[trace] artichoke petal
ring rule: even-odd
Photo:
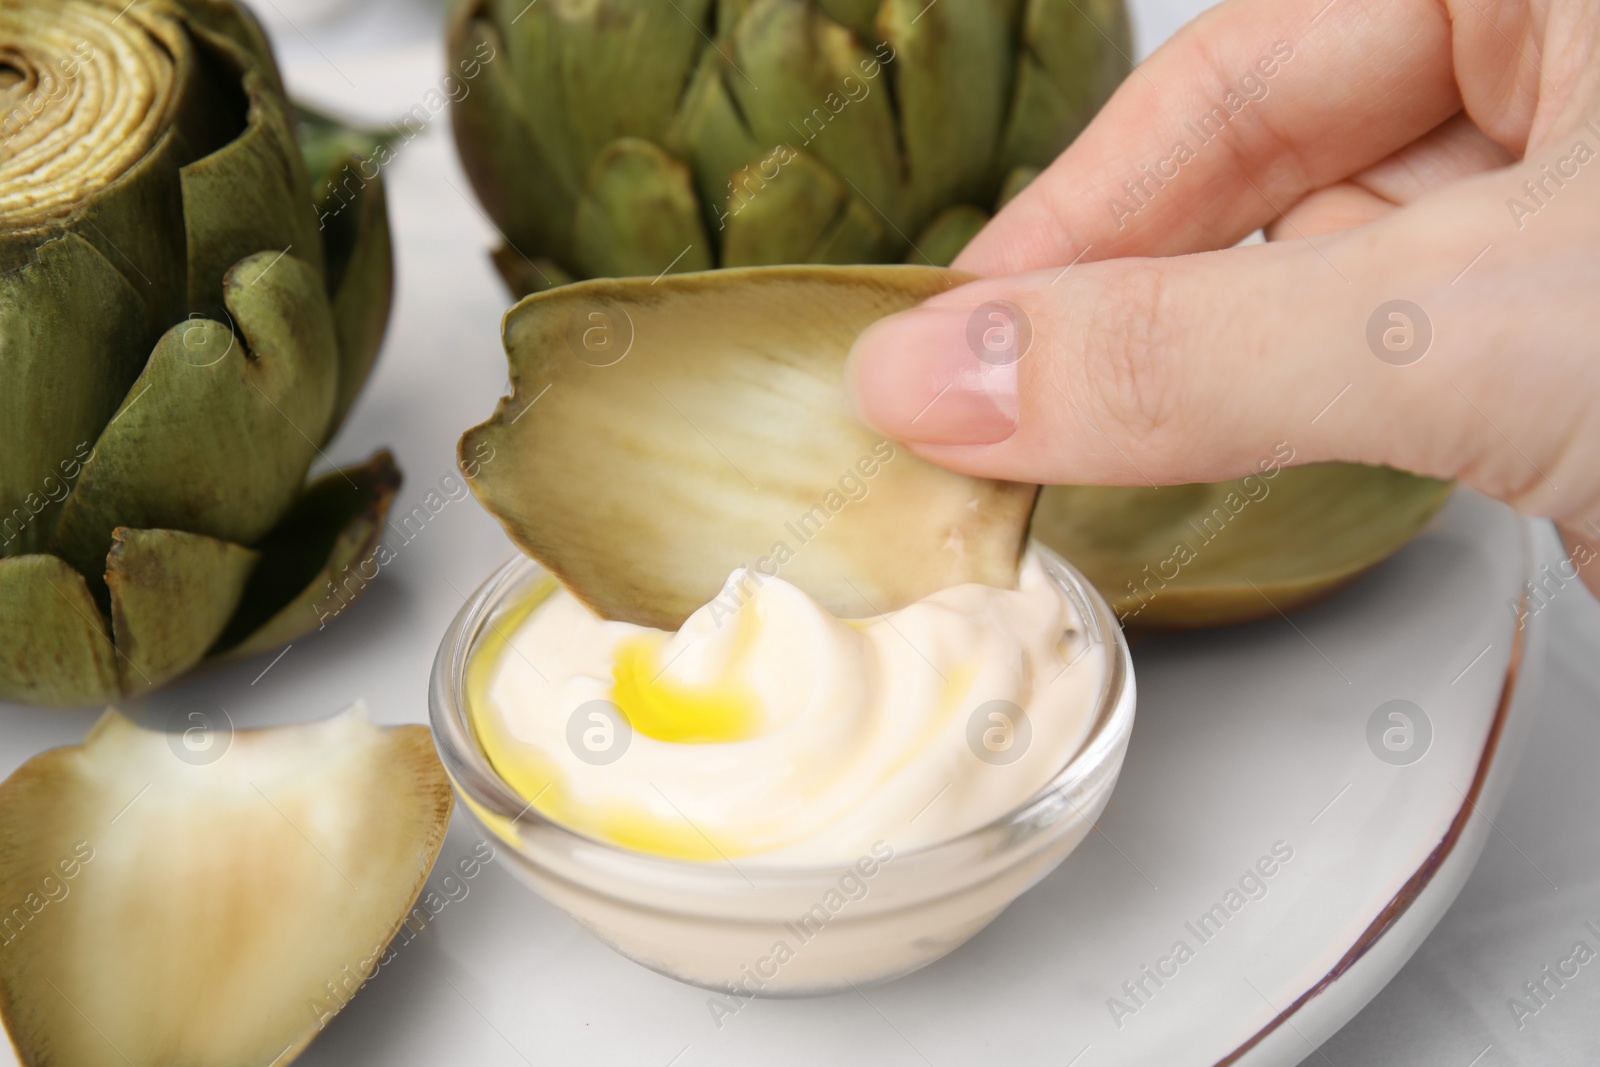
[[[523,300],[506,316],[505,335],[513,388],[492,419],[465,435],[458,450],[475,493],[512,538],[604,617],[671,629],[716,596],[730,572],[741,565],[790,580],[840,617],[861,617],[899,608],[935,590],[968,581],[1013,586],[1037,486],[989,481],[949,472],[877,437],[856,420],[843,388],[843,362],[856,335],[870,323],[966,280],[928,267],[812,268],[722,270],[663,278],[582,282]],[[547,388],[552,396],[530,413],[528,405]]]
[[[713,267],[713,252],[705,231],[688,168],[651,142],[627,137],[612,144],[596,159],[589,186],[577,210],[574,232],[574,261],[579,269],[587,274],[617,276],[642,275],[654,276],[668,270],[680,273]]]
[[[600,153],[619,138],[635,137],[657,140],[663,137],[698,59],[711,0],[547,0],[531,6],[524,0],[488,0],[487,5],[505,40],[507,59],[522,100],[538,103],[525,114],[530,131],[567,190],[576,198]]]
[[[785,148],[777,155],[749,164],[734,175],[731,184],[735,194],[728,204],[722,241],[722,266],[733,267],[809,262],[817,245],[853,197],[849,189],[825,167],[807,155]]]
[[[702,57],[685,92],[681,106],[665,136],[664,146],[678,158],[692,161],[699,193],[707,209],[707,216],[713,226],[727,208],[730,196],[729,177],[749,162],[763,155],[764,149],[778,146],[762,146],[747,127],[727,86],[727,63],[717,50],[708,50]]]
[[[144,338],[149,333],[143,303],[122,274],[90,243],[72,232],[39,245],[34,262],[0,276],[0,413],[0,557],[38,550],[45,545],[59,508],[96,439],[139,374],[148,351]]]
[[[991,173],[1006,115],[1015,51],[1007,13],[991,0],[930,4],[923,0],[885,0],[877,22],[878,33],[894,50],[893,74],[903,139],[912,224],[919,228],[946,204],[988,202],[993,192]]]
[[[901,230],[906,227],[910,209],[902,197],[904,169],[899,147],[900,137],[889,92],[881,80],[882,64],[861,46],[853,34],[803,0],[752,0],[733,33],[734,62],[743,74],[727,82],[758,143],[790,146],[816,157]]]
[[[199,535],[170,530],[134,530],[118,528],[106,564],[106,580],[110,591],[112,623],[124,695],[163,684],[201,662],[234,613],[259,554],[242,546]]]
[[[314,271],[319,271],[322,259],[315,214],[306,204],[308,184],[285,105],[268,90],[268,80],[254,71],[244,74],[244,86],[250,101],[247,127],[236,140],[180,170],[188,251],[188,297],[191,310],[217,315],[225,275],[240,259],[266,250],[292,252]]]
[[[369,375],[386,333],[393,292],[394,276],[392,241],[388,222],[386,192],[380,173],[363,180],[348,203],[342,201],[336,210],[326,199],[316,205],[324,226],[325,267],[338,349],[338,391],[323,440],[330,439],[341,425]],[[329,170],[332,177],[361,162],[350,156]]]
[[[333,410],[338,374],[335,332],[320,276],[295,256],[260,252],[239,262],[224,280],[225,304],[241,337],[220,322],[195,318],[163,335],[142,374],[103,433],[63,509],[54,548],[89,577],[100,574],[115,527],[180,529],[250,546],[266,534],[297,497]]]
[[[988,213],[969,205],[959,204],[948,208],[937,215],[922,232],[905,258],[907,263],[924,263],[935,266],[948,266],[961,251],[989,220]]]
[[[359,706],[320,723],[231,733],[194,726],[213,749],[187,750],[188,735],[139,728],[115,710],[106,712],[81,746],[53,749],[29,760],[0,786],[0,898],[23,910],[0,957],[0,1011],[23,1065],[177,1064],[282,1067],[293,1060],[377,967],[385,949],[407,919],[440,852],[453,805],[448,781],[424,726],[377,728]]]
[[[481,3],[463,3],[450,24],[448,52],[457,69],[477,70],[469,92],[450,106],[453,134],[467,177],[506,241],[530,256],[544,254],[564,260],[570,244],[571,217],[581,190],[577,185],[565,185],[529,130],[504,43]]]
[[[1027,0],[1011,105],[997,162],[1002,175],[1019,165],[1043,168],[1053,161],[1081,131],[1130,70],[1131,37],[1126,11],[1120,0]]]
[[[281,78],[267,36],[249,9],[233,0],[174,0],[182,7],[192,29],[200,30],[209,38],[226,40],[247,58],[247,64],[266,78],[278,97],[285,95]]]
[[[1388,468],[1336,462],[1275,469],[1229,482],[1159,488],[1047,487],[1041,492],[1032,535],[1073,562],[1091,580],[1129,626],[1182,628],[1219,625],[1270,616],[1316,599],[1381,562],[1410,540],[1446,502],[1453,485]]]
[[[1020,165],[1011,169],[1006,175],[1002,183],[1000,192],[995,204],[996,211],[1003,207],[1031,183],[1042,171],[1040,167]]]
[[[529,294],[571,283],[575,278],[552,260],[542,257],[529,260],[515,249],[502,244],[491,252],[491,260],[511,294],[516,300]]]
[[[53,707],[85,706],[115,699],[119,693],[117,657],[101,612],[83,577],[66,562],[50,555],[25,555],[0,560],[0,698]]]
[[[385,560],[379,543],[401,478],[390,453],[382,450],[361,466],[334,471],[314,480],[284,519],[260,544],[262,560],[252,575],[239,608],[216,646],[215,653],[229,659],[240,659],[268,651],[314,629],[321,629],[360,595]]]
[[[874,263],[881,259],[891,236],[880,215],[857,197],[852,196],[832,226],[819,238],[810,258],[812,263],[845,265]]]
[[[818,5],[830,18],[851,30],[863,41],[875,40],[877,36],[876,21],[879,10],[879,0],[818,0]]]

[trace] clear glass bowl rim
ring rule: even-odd
[[[454,784],[475,809],[556,838],[567,846],[596,851],[596,859],[612,858],[636,869],[655,869],[671,880],[709,878],[743,886],[762,877],[802,880],[837,876],[840,863],[783,866],[761,862],[759,856],[744,857],[737,872],[726,865],[652,855],[584,835],[538,813],[498,775],[474,735],[465,698],[465,669],[483,627],[511,591],[547,572],[536,560],[519,554],[501,566],[470,596],[447,629],[432,667],[429,698],[430,728],[441,759]],[[1070,799],[1122,752],[1131,733],[1135,706],[1134,676],[1128,643],[1115,613],[1083,575],[1058,554],[1038,542],[1030,542],[1082,618],[1092,646],[1105,649],[1106,665],[1090,731],[1084,742],[1059,771],[1015,809],[957,836],[895,854],[897,866],[924,861],[947,865],[950,860],[970,857],[988,841],[1007,842],[1040,825],[1059,821],[1062,797]]]

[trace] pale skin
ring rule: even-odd
[[[1531,515],[1553,518],[1590,590],[1600,593],[1600,0],[1227,0],[1184,29],[1130,76],[1088,129],[966,248],[953,267],[983,277],[869,329],[852,355],[851,377],[862,416],[929,459],[968,473],[1054,484],[1174,484],[1242,477],[1287,441],[1298,463],[1332,459],[1383,464],[1462,482]],[[1031,346],[1009,367],[979,360],[967,337],[973,311],[993,299],[1014,303],[1032,324]],[[1424,356],[1406,364],[1410,318],[1383,320],[1388,362],[1368,343],[1368,324],[1382,304],[1401,298],[1421,307],[1433,336]],[[1233,91],[1237,107],[1206,141],[1189,128]],[[1270,243],[1232,247],[1261,227]]]

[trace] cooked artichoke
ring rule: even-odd
[[[24,1067],[180,1064],[208,1067],[287,1065],[378,967],[387,946],[407,918],[441,849],[454,801],[426,727],[376,728],[359,708],[311,725],[207,736],[206,746],[232,743],[196,758],[188,735],[141,729],[115,711],[107,712],[80,747],[51,750],[29,761],[0,786],[0,961],[0,1013]]]
[[[452,110],[456,140],[469,178],[505,240],[494,261],[517,296],[580,278],[793,263],[949,262],[992,212],[1065,149],[1129,70],[1129,27],[1121,0],[692,0],[674,4],[653,0],[461,0],[449,34],[453,73],[462,86]]]
[[[374,540],[399,479],[388,452],[306,487],[306,474],[356,398],[383,338],[391,295],[392,263],[382,184],[336,183],[340,198],[316,205],[268,44],[253,19],[229,0],[8,0],[0,9],[0,357],[0,698],[50,705],[97,704],[164,683],[211,655],[261,652],[321,623],[310,603],[329,575]]]
[[[671,629],[717,595],[731,571],[742,566],[793,582],[840,617],[876,616],[961,581],[1013,586],[1037,488],[948,472],[871,433],[855,418],[844,392],[844,362],[854,337],[881,316],[903,310],[953,284],[951,272],[918,267],[795,268],[714,271],[659,280],[592,280],[526,298],[506,316],[505,333],[513,389],[490,421],[464,435],[459,452],[475,493],[518,544],[603,617]],[[495,455],[493,464],[471,465],[470,456]]]

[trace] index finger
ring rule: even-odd
[[[956,260],[955,267],[982,274],[1014,274],[1085,259],[1173,255],[1228,247],[1273,219],[1305,195],[1365,169],[1450,118],[1462,105],[1453,70],[1450,19],[1444,5],[1434,0],[1231,0],[1206,12],[1139,66],[1074,143],[996,216]]]

